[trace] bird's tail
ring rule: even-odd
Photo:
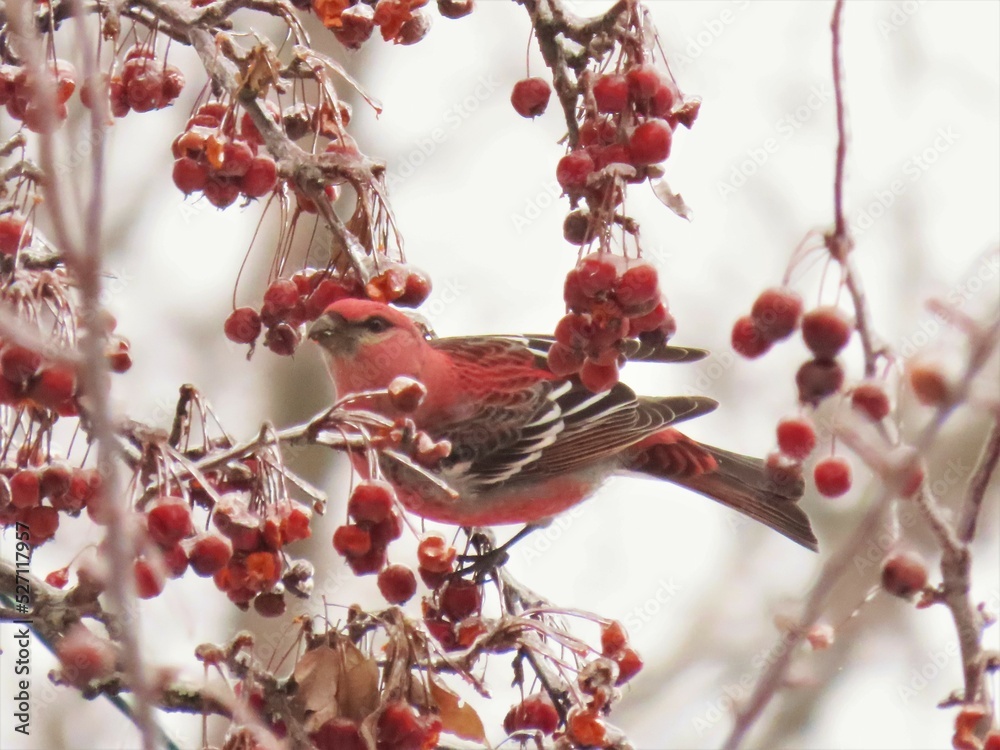
[[[776,474],[767,470],[764,461],[699,443],[671,428],[660,432],[637,445],[629,452],[626,468],[635,471],[679,484],[728,506],[764,524],[804,547],[816,552],[818,545],[807,515],[797,504],[805,489],[801,476]]]

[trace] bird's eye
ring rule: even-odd
[[[365,321],[364,325],[367,330],[373,333],[379,333],[383,332],[391,327],[391,323],[385,319],[379,316],[373,316]]]

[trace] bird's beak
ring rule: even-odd
[[[349,327],[345,319],[340,315],[333,313],[326,313],[315,321],[307,332],[307,336],[332,354],[345,353],[352,349],[353,338],[350,334]]]

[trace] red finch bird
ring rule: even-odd
[[[811,550],[818,546],[806,515],[797,503],[803,492],[802,478],[773,476],[762,461],[702,444],[682,434],[671,425],[713,411],[718,403],[705,397],[640,397],[621,382],[604,392],[592,393],[575,377],[556,376],[547,368],[547,354],[554,340],[546,335],[495,335],[428,339],[409,316],[382,303],[346,298],[332,304],[312,326],[308,335],[322,347],[339,396],[384,389],[399,375],[418,379],[427,393],[411,419],[434,439],[451,441],[452,450],[435,472],[458,496],[436,490],[413,469],[383,467],[405,507],[424,518],[464,526],[542,523],[587,498],[612,474],[629,473],[671,481],[732,507]],[[704,351],[664,345],[650,346],[634,343],[628,359],[659,362],[690,362],[705,356]],[[354,405],[392,418],[401,417],[387,396],[359,399]],[[358,460],[358,467],[367,472],[367,462]]]

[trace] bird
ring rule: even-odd
[[[487,335],[433,338],[403,311],[378,301],[346,297],[331,304],[311,325],[306,336],[320,346],[337,395],[370,394],[344,403],[396,420],[409,415],[417,427],[436,440],[450,442],[452,451],[435,467],[435,478],[453,491],[442,494],[435,482],[422,481],[420,472],[398,466],[386,474],[404,508],[426,519],[465,527],[522,524],[534,529],[588,498],[612,476],[621,474],[666,480],[717,501],[765,525],[813,552],[819,547],[808,518],[798,503],[804,491],[801,475],[769,472],[764,461],[701,443],[680,432],[674,425],[713,411],[719,403],[703,396],[644,397],[621,382],[601,392],[592,392],[575,376],[557,376],[548,369],[547,356],[555,338],[544,335]],[[633,361],[682,363],[706,357],[705,350],[627,340],[623,355]],[[427,391],[416,410],[404,416],[384,391],[399,376],[418,380]],[[354,461],[361,471],[371,470],[366,459]]]

